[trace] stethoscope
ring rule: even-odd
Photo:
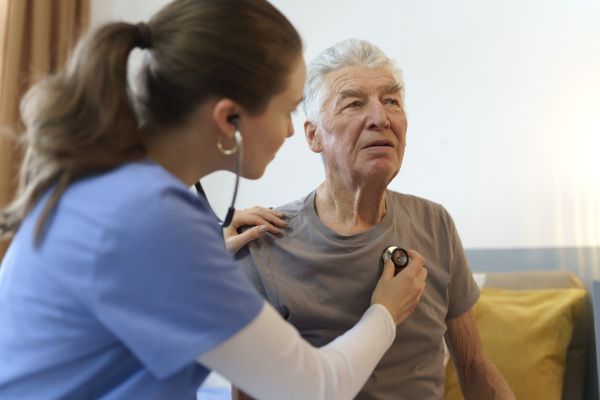
[[[219,149],[223,154],[228,155],[234,154],[237,150],[236,178],[232,200],[224,221],[219,222],[222,228],[224,228],[230,225],[232,221],[235,209],[234,206],[237,195],[243,155],[243,139],[238,129],[236,129],[235,136],[235,145],[232,149],[224,150],[219,145]],[[201,185],[200,180],[194,184],[194,186],[198,194],[198,195],[204,198],[208,202],[206,194]]]
[[[384,264],[391,259],[394,264],[395,268],[395,275],[408,265],[410,259],[406,250],[402,248],[395,246],[389,246],[383,251],[382,255],[382,259]]]

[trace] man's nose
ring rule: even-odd
[[[389,128],[390,124],[388,117],[383,104],[379,101],[371,101],[368,109],[367,126],[370,129],[384,129]]]

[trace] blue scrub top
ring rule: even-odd
[[[0,399],[192,399],[209,371],[194,361],[198,356],[220,344],[255,318],[264,301],[239,271],[232,257],[225,249],[221,228],[207,203],[190,192],[186,186],[149,159],[125,165],[106,173],[78,180],[68,188],[48,220],[39,247],[34,246],[34,233],[38,218],[49,197],[45,196],[23,222],[4,259],[0,271]]]

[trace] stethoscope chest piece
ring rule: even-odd
[[[391,259],[394,264],[395,268],[395,275],[399,273],[401,270],[407,266],[410,260],[408,254],[406,250],[395,246],[388,246],[382,254],[382,259],[384,263]]]

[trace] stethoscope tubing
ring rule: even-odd
[[[237,150],[236,177],[233,195],[232,199],[231,204],[224,220],[219,222],[222,228],[228,227],[231,224],[235,210],[234,206],[237,196],[241,171],[243,156],[243,140],[240,132],[236,129],[235,136],[236,146]],[[207,196],[199,180],[194,186],[199,196],[204,198],[208,202]]]

